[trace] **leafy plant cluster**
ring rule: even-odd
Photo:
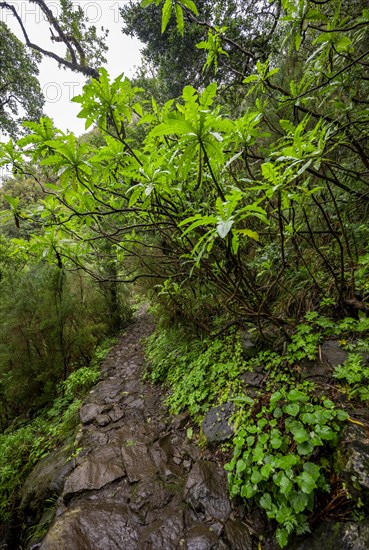
[[[348,416],[346,412],[336,408],[333,402],[328,399],[314,402],[305,387],[290,389],[283,385],[279,390],[269,395],[260,408],[260,402],[251,400],[248,410],[242,412],[234,442],[234,454],[232,460],[225,467],[229,472],[228,476],[231,495],[253,500],[265,510],[268,518],[276,521],[278,525],[276,533],[277,541],[281,547],[286,546],[290,533],[302,534],[309,531],[308,520],[308,513],[314,509],[316,490],[330,490],[326,475],[329,470],[329,461],[317,452],[324,447],[336,445],[341,424]]]
[[[155,382],[164,382],[170,386],[170,392],[167,402],[172,413],[177,414],[184,408],[188,409],[194,417],[201,418],[214,403],[223,403],[227,401],[232,393],[236,392],[240,385],[239,375],[245,368],[245,362],[242,355],[242,347],[236,333],[221,338],[197,340],[189,337],[189,333],[183,328],[162,330],[158,333],[154,333],[147,341],[147,356],[150,366],[147,377]]]

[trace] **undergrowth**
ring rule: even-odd
[[[239,375],[247,367],[242,355],[242,347],[237,334],[233,334],[214,339],[208,338],[201,340],[191,339],[184,328],[163,330],[150,336],[147,342],[147,357],[151,365],[148,377],[155,382],[164,382],[170,385],[171,391],[167,401],[170,411],[175,415],[186,407],[194,418],[203,415],[213,404],[226,402],[232,394],[238,391],[240,387]]]
[[[225,467],[228,472],[230,493],[262,508],[276,526],[276,537],[280,547],[286,546],[292,533],[301,534],[309,532],[309,518],[316,505],[318,494],[331,491],[330,480],[333,475],[333,451],[337,444],[340,432],[349,414],[333,401],[336,395],[345,393],[348,399],[369,400],[368,383],[369,319],[361,313],[358,319],[348,317],[340,321],[333,320],[316,312],[309,312],[297,327],[282,350],[260,349],[255,347],[253,356],[245,358],[238,332],[198,339],[183,327],[166,329],[152,335],[147,342],[147,356],[150,366],[147,375],[152,381],[166,383],[170,388],[167,404],[174,415],[187,409],[198,424],[212,406],[229,401],[234,403],[235,411],[233,421],[235,435],[233,441],[233,457]],[[326,339],[333,339],[348,352],[348,358],[343,364],[335,367],[330,391],[301,377],[301,365],[321,360],[321,346]],[[262,380],[258,387],[250,388],[243,380],[242,374],[248,371],[262,373]]]
[[[50,408],[39,412],[38,416],[30,422],[23,420],[23,425],[8,428],[0,437],[0,521],[8,521],[12,516],[19,499],[19,492],[27,476],[38,461],[44,457],[64,442],[69,442],[72,447],[74,433],[79,421],[78,413],[83,398],[98,380],[99,376],[99,365],[111,347],[113,340],[108,338],[96,349],[94,358],[90,367],[83,367],[71,373],[67,379],[59,385],[59,394]]]

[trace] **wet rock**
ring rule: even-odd
[[[323,522],[311,535],[298,538],[287,546],[287,550],[322,550],[323,547],[326,550],[368,550],[369,546],[369,522],[366,521],[358,523],[351,522],[337,523]]]
[[[260,388],[262,385],[265,378],[265,372],[253,371],[251,372],[244,372],[240,377],[243,381],[243,382],[252,387]]]
[[[131,483],[154,476],[158,471],[157,467],[153,462],[149,453],[147,445],[133,441],[129,446],[122,447],[121,452],[128,479]]]
[[[204,512],[206,516],[225,521],[227,520],[231,512],[231,507],[227,492],[227,485],[224,473],[216,464],[211,462],[202,460],[196,463],[190,472],[187,479],[184,492],[184,500],[196,511],[200,511]]]
[[[123,407],[116,406],[112,408],[112,410],[108,413],[111,420],[111,421],[115,422],[119,420],[125,415]]]
[[[132,402],[130,403],[130,407],[138,409],[143,409],[144,407],[145,402],[144,401],[142,398],[137,398]]]
[[[20,506],[21,510],[29,510],[36,511],[42,507],[46,499],[59,495],[62,491],[65,479],[74,467],[73,460],[68,460],[71,453],[70,447],[64,447],[51,453],[40,461],[31,472],[23,486],[21,496],[21,502]]]
[[[41,545],[39,550],[135,550],[139,548],[138,543],[137,520],[129,510],[127,506],[122,505],[118,506],[105,503],[100,504],[95,502],[86,501],[68,510],[56,520]]]
[[[111,419],[109,415],[105,414],[99,414],[96,418],[96,423],[97,425],[102,427],[106,426],[110,423]]]
[[[85,403],[81,408],[79,413],[82,424],[88,424],[92,422],[99,415],[100,415],[104,410],[105,412],[107,407],[105,405],[101,405],[94,403]]]
[[[77,434],[75,440],[75,447],[82,447],[86,449],[94,449],[99,446],[105,445],[108,441],[108,435],[102,432],[102,430],[96,427],[89,426],[88,429],[85,427],[80,430]]]
[[[151,447],[151,454],[154,462],[157,468],[161,475],[164,479],[168,479],[174,475],[181,475],[181,468],[174,463],[170,463],[171,457],[167,455],[161,446],[159,442],[155,442]]]
[[[235,520],[231,520],[226,522],[225,529],[225,536],[229,544],[229,548],[233,550],[252,550],[253,546],[251,537],[248,529],[246,525],[239,521]]]
[[[173,422],[172,420],[172,425],[174,429],[183,429],[188,423],[190,419],[190,416],[188,412],[184,412],[174,417]]]
[[[185,429],[189,419],[188,415],[180,415],[173,420],[160,402],[162,390],[142,382],[140,369],[143,364],[143,354],[138,339],[152,331],[148,320],[141,319],[121,339],[114,352],[110,354],[103,370],[108,379],[101,379],[81,410],[82,427],[76,437],[74,445],[82,450],[73,462],[74,468],[69,474],[64,485],[63,498],[58,501],[57,516],[41,546],[41,550],[223,550],[240,547],[238,540],[241,536],[248,537],[237,523],[229,521],[232,508],[229,500],[225,473],[220,465],[202,459],[204,452],[194,442],[186,438]],[[216,437],[219,437],[220,423],[225,422],[224,429],[230,430],[228,423],[232,410],[232,404],[214,408]],[[224,526],[228,521],[229,538],[225,536]]]
[[[333,370],[331,364],[328,362],[320,362],[309,360],[305,360],[301,362],[300,369],[300,375],[302,380],[314,380],[318,379],[323,382],[328,380],[331,381],[332,377],[332,372]]]
[[[240,341],[242,346],[243,354],[245,358],[249,358],[256,354],[258,350],[257,345],[257,332],[248,330],[240,330]]]
[[[137,512],[144,507],[149,511],[154,511],[154,516],[157,511],[161,512],[168,503],[169,503],[173,496],[168,490],[160,479],[155,478],[153,479],[148,479],[137,484],[130,485],[130,499],[129,506],[133,511]]]
[[[209,444],[217,443],[228,440],[234,433],[233,426],[230,422],[231,415],[234,411],[234,404],[229,402],[210,409],[206,415],[202,423],[202,430]]]
[[[165,512],[163,518],[154,522],[143,531],[140,537],[137,549],[144,550],[157,550],[161,549],[170,550],[176,550],[179,548],[183,548],[183,543],[181,543],[184,529],[183,514],[181,510],[170,510]]]
[[[352,424],[348,424],[343,431],[337,451],[337,463],[340,474],[344,477],[347,488],[352,497],[356,499],[360,499],[369,498],[369,427]]]
[[[118,397],[121,391],[121,380],[116,378],[101,381],[96,385],[94,390],[90,392],[89,397],[90,401],[99,404],[112,404],[117,401],[117,397]]]
[[[213,549],[217,547],[218,538],[208,527],[203,524],[198,524],[191,527],[188,532],[186,537],[187,541],[187,550],[209,550]]]
[[[125,470],[122,462],[119,447],[105,446],[93,453],[83,458],[81,463],[77,466],[66,480],[63,493],[64,500],[68,500],[72,495],[83,491],[100,489],[109,483],[121,477],[125,476]]]
[[[348,356],[348,352],[342,349],[339,344],[338,340],[328,340],[323,343],[321,347],[321,351],[322,361],[329,363],[333,367],[343,364],[346,360]]]

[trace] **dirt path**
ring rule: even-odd
[[[77,435],[75,445],[79,452],[65,481],[55,520],[42,543],[31,546],[43,550],[173,550],[177,549],[198,550],[223,549],[252,550],[251,536],[245,524],[234,518],[236,514],[227,495],[227,485],[223,469],[214,462],[205,459],[200,450],[186,439],[187,416],[170,417],[162,403],[162,390],[142,381],[142,371],[144,364],[143,350],[140,340],[153,332],[153,321],[144,310],[122,336],[103,364],[101,380],[88,396],[80,412],[81,428]]]

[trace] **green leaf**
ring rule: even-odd
[[[253,74],[245,78],[242,82],[245,83],[254,82],[259,80],[259,75]]]
[[[352,43],[351,39],[346,35],[343,35],[337,39],[334,43],[334,45],[336,49],[339,53],[349,50]]]
[[[283,411],[291,416],[296,416],[298,413],[300,409],[300,407],[298,403],[292,403],[290,404],[289,404],[284,407],[283,406]]]
[[[178,4],[176,2],[175,6],[175,10],[177,25],[177,27],[182,37],[184,36],[184,20],[182,7]]]
[[[7,202],[8,202],[12,209],[13,210],[17,210],[19,203],[19,196],[17,197],[13,197],[9,195],[3,195],[3,196]]]
[[[272,437],[270,441],[271,446],[275,449],[279,449],[282,445],[282,439],[281,439],[277,437]]]
[[[263,465],[260,471],[262,476],[266,479],[268,479],[272,470],[272,465],[269,463]]]
[[[296,465],[301,459],[297,456],[293,454],[283,456],[279,457],[276,461],[276,465],[280,468],[284,470],[286,470]]]
[[[287,395],[287,399],[290,401],[294,401],[305,402],[309,401],[309,396],[305,393],[297,389],[292,389]]]
[[[241,459],[240,459],[237,461],[236,468],[237,473],[241,473],[246,469],[247,465],[245,461]]]
[[[304,493],[309,494],[313,492],[317,487],[314,477],[309,473],[307,471],[303,471],[296,479],[297,483],[300,488]]]
[[[280,492],[284,495],[288,495],[291,491],[292,489],[292,483],[285,474],[284,472],[280,471],[279,472],[273,475],[273,482],[280,488]]]
[[[287,545],[288,541],[288,533],[286,529],[284,528],[280,528],[279,526],[276,531],[276,538],[278,543],[281,548],[283,548]]]
[[[162,22],[161,33],[163,34],[165,31],[171,17],[172,11],[172,0],[165,0],[162,10]]]
[[[260,506],[266,510],[270,510],[272,507],[272,499],[270,494],[268,493],[264,493],[260,498],[259,502]]]
[[[311,462],[306,462],[303,467],[304,470],[316,481],[317,481],[320,475],[320,470],[319,466]]]
[[[253,239],[258,242],[259,242],[259,237],[258,233],[252,230],[248,229],[239,229],[235,231],[237,232],[237,234],[249,237]]]
[[[290,501],[294,510],[297,514],[303,512],[301,511],[305,510],[309,502],[309,496],[305,493],[301,491],[300,491],[290,496]]]
[[[338,421],[345,421],[349,417],[348,413],[344,410],[337,410],[336,416]]]
[[[306,455],[310,455],[313,451],[315,447],[314,446],[310,441],[305,441],[303,442],[298,444],[297,447],[297,451],[300,455],[304,456]]]
[[[242,497],[247,499],[251,498],[255,495],[257,491],[251,483],[247,483],[247,484],[242,486],[241,491],[240,493]]]
[[[198,10],[195,3],[191,0],[181,0],[181,4],[185,7],[191,11],[196,15],[198,15]]]
[[[251,481],[253,484],[257,484],[261,481],[263,476],[262,475],[260,471],[256,470],[254,470],[251,476]]]
[[[271,405],[275,405],[275,403],[279,401],[282,397],[282,393],[279,391],[277,391],[272,394],[270,398],[270,403]]]

